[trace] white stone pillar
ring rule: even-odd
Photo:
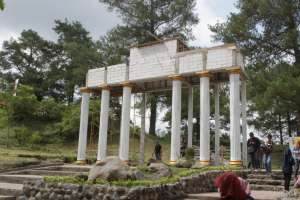
[[[241,85],[241,93],[242,115],[242,131],[243,143],[242,147],[243,147],[242,151],[243,155],[243,161],[244,165],[247,165],[248,161],[247,160],[247,115],[246,110],[247,106],[246,93],[246,81],[244,80]]]
[[[170,163],[173,164],[177,162],[180,157],[180,146],[181,146],[180,142],[181,126],[181,93],[182,81],[180,76],[176,75],[171,77],[173,81],[172,85],[172,115],[171,134],[171,154]]]
[[[131,99],[131,93],[132,87],[129,83],[125,83],[123,86],[123,90],[122,109],[121,119],[120,134],[120,139],[119,154],[119,158],[124,161],[127,162],[129,161],[129,141],[130,123],[130,119]]]
[[[240,132],[240,113],[241,115],[240,108],[240,69],[232,69],[234,70],[230,70],[230,101],[230,164],[233,165],[240,165],[242,164],[241,157],[241,145],[240,141],[241,137]]]
[[[187,145],[189,148],[192,147],[193,128],[193,87],[191,86],[189,87],[188,98],[188,143]]]
[[[81,113],[80,118],[79,141],[78,139],[77,163],[78,164],[86,164],[86,157],[87,139],[88,124],[89,106],[89,100],[90,94],[85,92],[82,92]]]
[[[217,83],[215,86],[215,160],[216,164],[220,164],[220,104],[219,100],[220,92],[220,85]]]
[[[204,72],[199,73],[200,77],[200,164],[203,165],[209,165],[210,163],[210,99],[209,84],[210,86],[209,76],[210,76],[208,71],[204,71]]]
[[[146,105],[146,94],[144,93],[142,94],[141,111],[141,124],[140,141],[140,164],[143,164],[144,162],[145,146],[145,121]]]
[[[99,128],[99,132],[98,147],[97,160],[98,162],[103,160],[106,158],[107,152],[107,133],[108,129],[109,111],[110,94],[110,90],[108,87],[104,87],[102,88],[101,101],[100,121]]]

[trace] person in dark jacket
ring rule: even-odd
[[[247,149],[248,153],[250,156],[250,161],[248,165],[248,167],[249,169],[252,164],[252,168],[257,169],[259,166],[258,155],[257,153],[260,147],[260,142],[258,138],[254,136],[254,133],[252,132],[250,132],[249,136],[250,136],[249,140],[247,142]]]
[[[162,148],[159,142],[157,140],[154,151],[155,157],[156,160],[160,161],[161,160]]]
[[[287,147],[284,152],[283,160],[283,164],[282,169],[284,176],[284,189],[287,191],[289,191],[289,188],[292,175],[293,171],[293,167],[295,164],[294,157],[293,159],[292,153],[289,147]]]

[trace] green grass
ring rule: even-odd
[[[186,177],[187,177],[198,174],[208,171],[219,170],[237,170],[241,168],[226,166],[228,167],[222,166],[208,166],[210,167],[205,167],[197,169],[191,169],[179,168],[171,167],[172,172],[173,176],[169,177],[166,177],[158,179],[153,179],[131,180],[127,180],[111,181],[111,182],[100,179],[98,179],[94,182],[90,181],[86,181],[82,179],[79,179],[75,177],[71,177],[53,176],[44,177],[45,182],[50,183],[60,183],[81,184],[79,185],[88,184],[97,184],[102,185],[106,184],[114,186],[134,187],[137,186],[150,186],[167,184],[174,183],[178,182],[181,178]]]

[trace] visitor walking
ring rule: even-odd
[[[160,161],[161,160],[161,156],[162,148],[159,142],[160,141],[157,141],[155,146],[154,153],[155,155],[155,159]]]
[[[293,149],[293,152],[295,160],[295,178],[297,181],[298,176],[300,161],[300,140],[299,140],[297,141],[296,142],[296,143]]]
[[[282,169],[284,176],[284,187],[285,191],[289,191],[289,188],[292,175],[293,169],[293,165],[295,165],[295,163],[294,159],[292,155],[292,153],[289,147],[287,147],[284,152],[283,161],[283,165]]]
[[[248,153],[250,156],[250,161],[248,165],[248,167],[249,169],[251,165],[253,170],[258,168],[258,163],[257,152],[260,146],[260,142],[258,138],[254,137],[254,136],[253,132],[250,132],[249,136],[250,136],[249,140],[247,142],[247,149]]]
[[[273,145],[272,136],[271,134],[268,134],[266,144],[265,142],[264,150],[263,161],[265,169],[267,173],[271,173],[271,164],[272,160],[271,162],[272,157],[271,154],[273,149]]]
[[[245,180],[239,177],[235,174],[231,172],[226,172],[216,178],[215,182],[215,186],[217,187],[220,194],[221,200],[255,200],[251,197],[250,193],[250,190],[249,185]]]

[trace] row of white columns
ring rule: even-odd
[[[242,163],[242,157],[240,141],[240,115],[242,110],[243,153],[243,161],[246,162],[247,155],[246,140],[246,86],[244,82],[241,84],[242,88],[242,97],[240,102],[240,70],[232,70],[229,77],[230,81],[230,164],[239,165]],[[210,81],[210,75],[208,71],[198,73],[200,80],[200,164],[205,165],[210,164],[210,95],[209,91]],[[170,162],[174,163],[180,158],[181,110],[181,100],[182,76],[176,75],[171,77],[173,81],[172,85],[172,116],[171,139],[171,149]],[[129,143],[130,121],[131,95],[132,86],[128,83],[123,84],[122,113],[120,131],[120,135],[119,158],[126,162],[129,160]],[[97,157],[97,161],[101,161],[106,158],[107,150],[107,137],[109,113],[110,91],[109,87],[105,86],[102,89],[99,134],[98,150]],[[82,91],[81,117],[80,122],[79,139],[77,159],[79,163],[84,163],[86,159],[87,131],[88,125],[89,93]],[[220,157],[220,140],[219,103],[219,86],[217,83],[215,90],[215,158],[218,164]],[[188,103],[188,147],[192,147],[193,119],[193,88],[189,86]],[[145,125],[145,108],[141,108],[142,118],[141,124],[142,126],[141,141],[144,141]],[[145,94],[143,94],[143,107],[145,106]],[[140,150],[144,151],[141,143]]]
[[[229,70],[230,92],[230,98],[229,96],[230,104],[230,165],[242,165],[242,158],[245,164],[247,161],[247,149],[246,142],[247,144],[246,123],[246,86],[245,82],[241,84],[240,77],[240,69]],[[200,156],[199,160],[201,165],[209,165],[211,160],[210,155],[210,95],[209,91],[210,83],[210,75],[208,71],[198,73],[200,80]],[[180,155],[180,144],[181,106],[181,83],[182,79],[178,74],[171,77],[173,79],[172,108],[171,150],[171,158],[170,162],[173,163],[179,159]],[[215,162],[220,163],[220,110],[219,101],[220,89],[218,84],[216,84],[215,93]],[[188,109],[188,147],[192,147],[192,141],[193,95],[193,91],[191,87],[189,90],[188,101],[189,108]],[[241,137],[240,132],[241,104],[242,102],[242,122],[243,144],[243,158],[241,151],[241,142],[240,144]],[[242,87],[242,99],[240,95],[240,87]]]

